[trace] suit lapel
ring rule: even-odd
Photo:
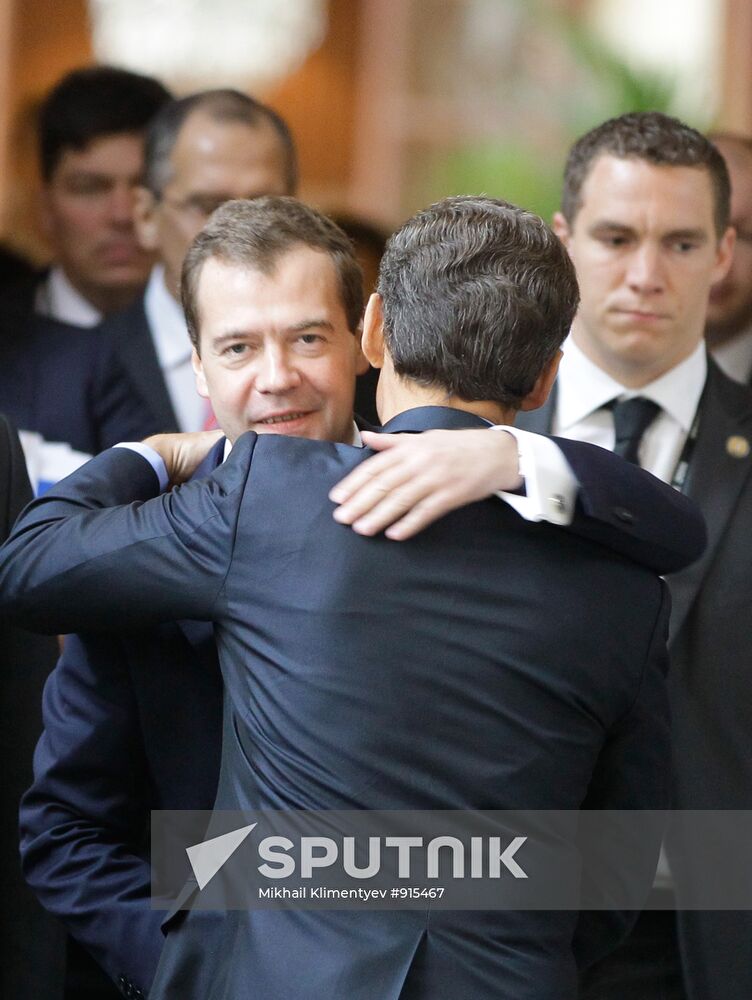
[[[686,569],[670,576],[672,607],[670,641],[674,640],[683,624],[714,557],[725,528],[734,510],[741,490],[752,469],[752,455],[737,457],[732,454],[735,437],[743,452],[743,444],[752,438],[752,398],[746,390],[737,386],[724,376],[713,362],[709,360],[708,376],[701,404],[701,419],[695,451],[692,457],[685,491],[699,506],[705,518],[708,532],[708,545],[702,558]]]
[[[137,301],[120,319],[118,334],[118,353],[133,385],[148,403],[158,423],[164,432],[178,429],[178,423],[159,363],[145,312],[143,295]]]

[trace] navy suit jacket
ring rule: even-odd
[[[250,434],[238,440],[229,460],[211,477],[142,506],[83,512],[80,507],[153,497],[157,479],[141,457],[123,452],[101,457],[71,478],[27,515],[2,567],[6,606],[43,628],[103,628],[183,617],[216,619],[231,711],[217,805],[228,808],[466,808],[483,804],[497,808],[660,807],[666,803],[667,716],[662,672],[667,605],[658,579],[636,563],[549,526],[532,526],[493,500],[454,513],[405,546],[360,537],[333,522],[327,490],[363,456],[347,447]],[[411,970],[413,955],[428,946],[426,915],[363,915],[361,939],[353,940],[346,921],[307,914],[290,925],[285,914],[242,914],[208,924],[193,912],[170,939],[155,995],[209,997],[212,987],[233,996],[255,984],[261,997],[302,997],[419,995]],[[485,926],[463,914],[460,921],[433,919],[447,937],[430,939],[429,996],[566,997],[574,991],[573,917],[552,914],[542,948],[538,916],[494,914]],[[430,407],[395,418],[388,431],[476,424],[467,414]],[[515,765],[504,748],[523,726],[537,752]],[[312,952],[299,988],[288,976],[288,955]],[[613,946],[625,927],[622,922],[607,943],[579,936],[582,955]],[[680,503],[673,511],[697,550],[697,524]],[[516,942],[510,953],[485,947],[489,934]],[[446,964],[449,952],[468,955],[481,948],[467,966]],[[635,477],[636,494],[655,491],[652,478]],[[606,484],[600,494],[608,497],[600,530],[614,514]],[[244,693],[250,667],[255,687],[252,704]],[[415,707],[431,703],[443,710],[422,713]],[[620,591],[630,596],[622,606],[612,598]],[[462,656],[446,657],[459,643]]]
[[[33,314],[15,313],[6,309],[0,315],[0,405],[20,429],[38,432],[49,442],[66,442],[79,451],[94,454],[121,441],[139,440],[161,429],[143,407],[116,356],[114,342],[98,330],[85,330]]]
[[[207,623],[182,621],[147,632],[107,636],[68,636],[62,658],[47,686],[44,701],[45,730],[35,759],[35,780],[21,807],[22,849],[26,876],[47,907],[58,915],[117,983],[148,989],[161,951],[160,914],[149,909],[148,824],[150,809],[209,809],[213,804],[218,779],[221,732],[221,684],[212,629]],[[670,505],[654,526],[639,503],[630,510],[624,506],[634,492],[649,496],[655,482],[616,462],[594,449],[562,442],[583,483],[579,500],[595,517],[578,512],[579,530],[599,534],[620,546],[633,546],[632,557],[644,554],[675,562],[682,555],[667,548],[672,543],[682,547],[688,559],[694,533],[682,534],[682,510],[674,510],[672,492],[662,491]],[[220,462],[223,444],[219,443],[193,477],[209,474]],[[82,894],[73,873],[85,872],[87,891]],[[634,476],[646,489],[634,491]],[[171,718],[169,731],[163,720]]]
[[[103,635],[68,635],[61,658],[45,686],[42,709],[44,729],[34,757],[34,781],[20,805],[21,847],[25,876],[47,909],[61,919],[69,931],[122,989],[149,989],[162,950],[161,913],[150,908],[149,826],[151,809],[211,809],[216,792],[221,742],[222,687],[212,626],[206,622],[166,623],[148,631]],[[193,476],[198,479],[212,472],[222,460],[224,441],[218,442]]]

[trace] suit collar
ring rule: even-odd
[[[468,429],[488,427],[490,422],[482,418],[466,411],[447,407],[435,406],[423,406],[404,411],[393,418],[379,430],[385,433],[417,433],[432,429]]]
[[[701,402],[701,415],[697,441],[690,465],[685,491],[699,506],[706,520],[709,544],[700,560],[671,577],[673,609],[671,619],[671,640],[677,635],[709,569],[726,526],[733,513],[740,493],[752,470],[752,454],[736,457],[733,453],[733,439],[738,439],[737,444],[752,443],[752,396],[748,390],[727,378],[711,359],[708,366],[708,376]]]

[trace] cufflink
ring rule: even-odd
[[[548,502],[557,513],[566,513],[566,502],[564,498],[561,494],[556,494],[548,497]]]

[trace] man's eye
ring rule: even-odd
[[[105,178],[89,177],[71,178],[68,186],[69,190],[72,194],[86,196],[93,196],[106,193],[110,188],[110,184]]]
[[[683,254],[691,251],[696,248],[697,244],[695,242],[686,240],[679,240],[674,243],[674,247],[678,252]]]
[[[247,350],[247,345],[243,343],[235,343],[225,346],[223,354],[233,357],[240,356]]]
[[[616,248],[626,246],[628,243],[628,237],[621,235],[606,235],[601,238],[601,242],[607,246]]]

